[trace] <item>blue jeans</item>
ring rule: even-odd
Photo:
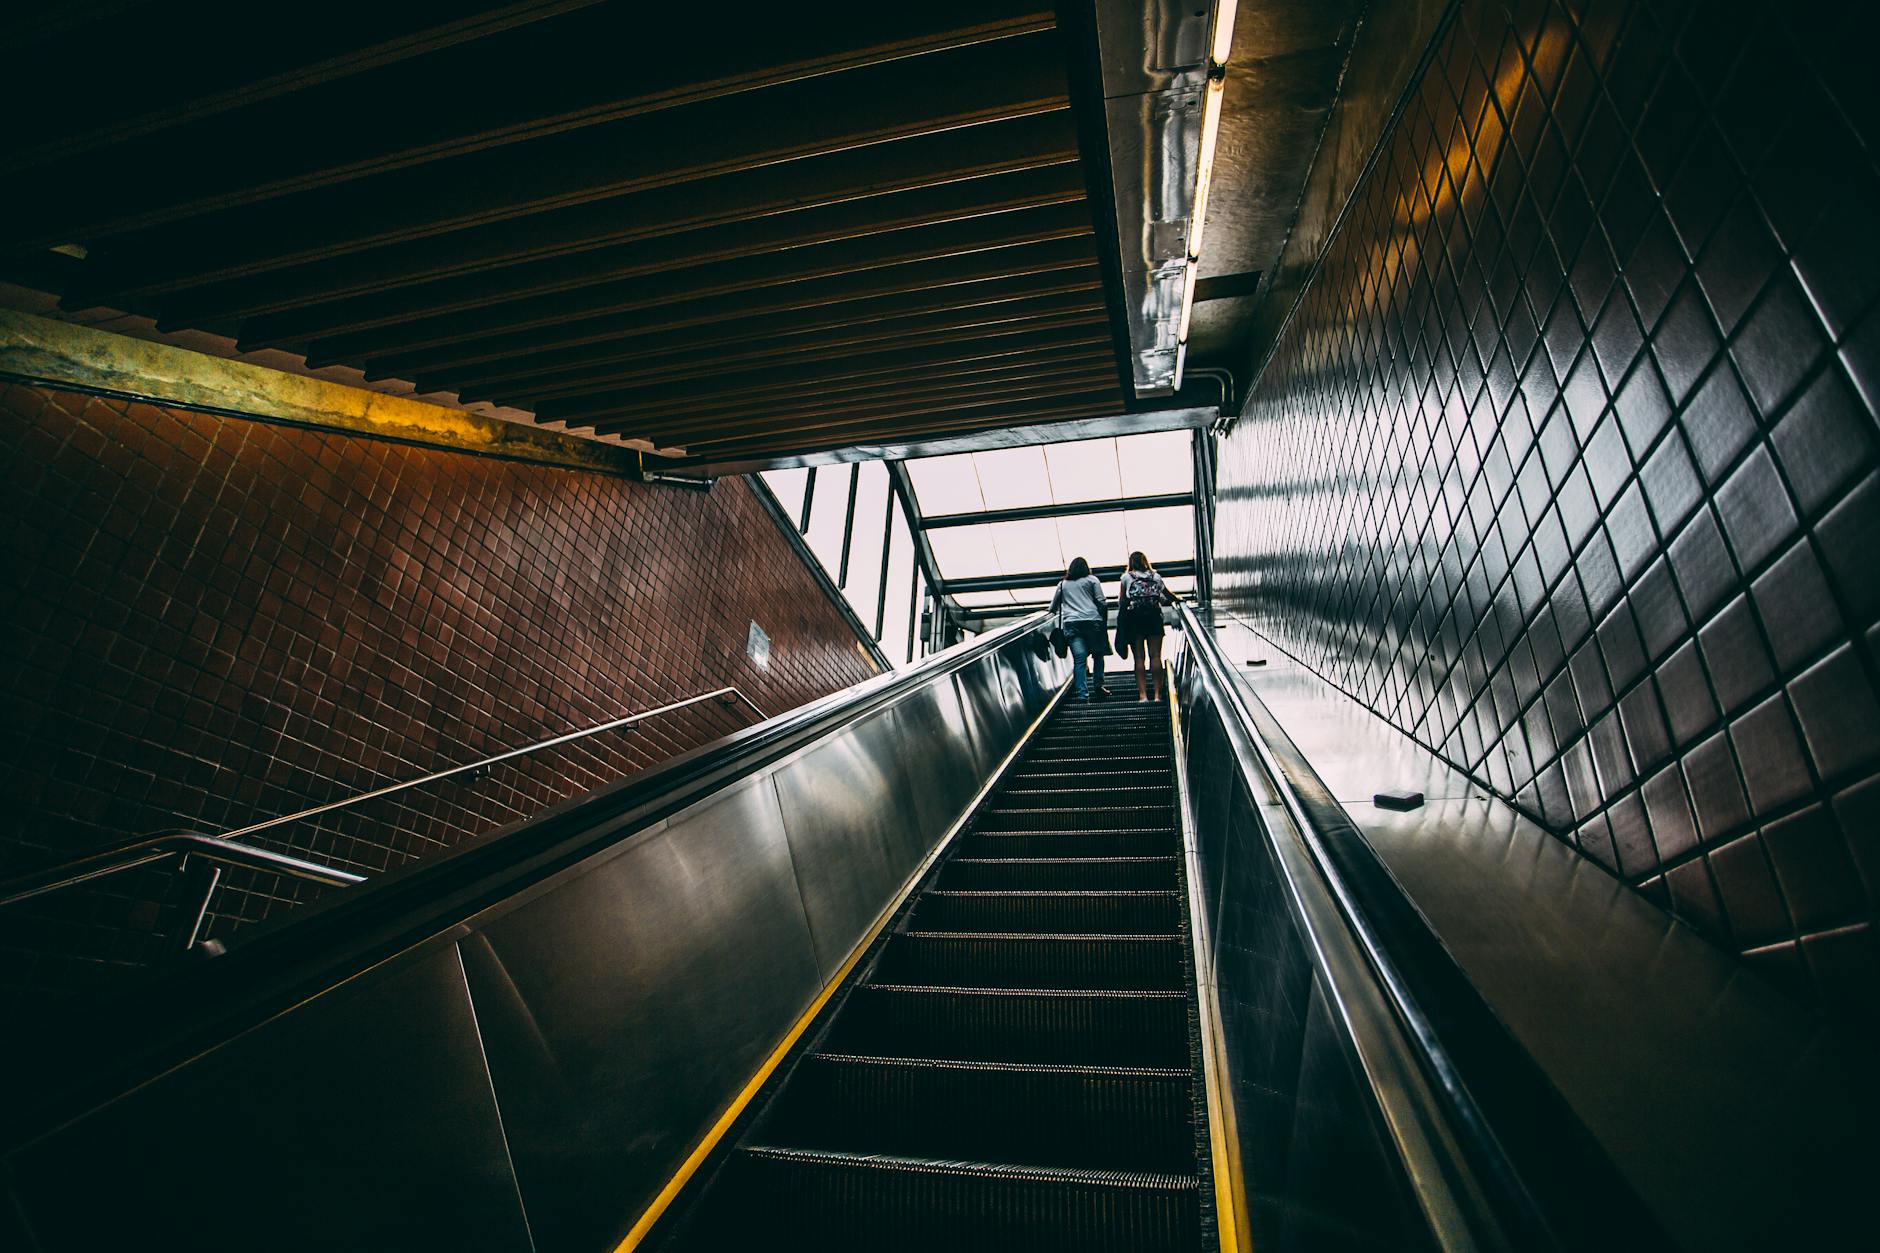
[[[1086,675],[1087,657],[1089,666],[1094,668],[1095,683],[1101,687],[1104,675],[1104,656],[1101,652],[1093,650],[1091,643],[1079,625],[1067,625],[1066,630],[1069,637],[1069,645],[1074,664],[1073,678],[1075,695],[1079,699],[1088,699],[1090,692],[1089,681]]]

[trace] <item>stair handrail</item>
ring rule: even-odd
[[[0,908],[5,906],[138,867],[158,863],[174,856],[199,856],[207,861],[274,872],[329,886],[347,886],[365,881],[366,876],[330,865],[231,840],[200,831],[181,829],[156,833],[0,884]]]
[[[328,886],[354,886],[369,877],[335,866],[273,851],[243,842],[245,837],[470,772],[484,770],[502,762],[717,699],[741,701],[764,720],[766,713],[735,684],[726,686],[480,759],[219,833],[182,830],[148,833],[0,884],[0,908],[131,869],[178,857],[186,865],[192,856],[206,862],[268,871]],[[205,879],[180,948],[194,948],[207,904],[219,881],[219,870]]]

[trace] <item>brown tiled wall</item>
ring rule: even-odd
[[[1229,601],[1277,620],[1283,645],[1345,690],[1784,985],[1880,1021],[1880,657],[1880,309],[1879,180],[1870,60],[1880,28],[1873,5],[1465,0],[1331,244],[1224,454],[1217,585]]]
[[[700,493],[25,386],[0,385],[0,519],[8,602],[0,690],[6,713],[0,757],[0,878],[28,872],[131,834],[181,827],[218,832],[729,684],[737,685],[768,713],[781,712],[873,674],[852,632],[742,479]],[[257,841],[370,873],[384,870],[748,724],[756,715],[716,702],[506,767],[471,783],[437,788]],[[0,996],[78,992],[118,983],[157,958],[175,917],[166,874],[137,872],[57,900],[0,909]],[[215,903],[209,934],[222,936],[316,890],[233,873]],[[753,667],[744,650],[752,618],[771,635],[769,670]]]

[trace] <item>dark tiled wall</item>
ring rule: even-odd
[[[733,683],[776,714],[873,674],[856,638],[742,479],[699,493],[62,392],[0,385],[0,522],[8,600],[0,692],[6,710],[0,752],[0,878],[34,870],[128,835],[181,827],[222,831]],[[756,715],[715,702],[520,762],[463,785],[440,786],[255,841],[373,874],[747,725]],[[138,872],[64,898],[0,909],[0,995],[79,993],[123,980],[158,957],[175,918],[166,874]],[[317,890],[233,872],[215,901],[209,934],[223,936]],[[744,647],[752,618],[772,637],[768,671],[752,666]]]
[[[1285,648],[1597,861],[1784,984],[1871,1020],[1880,1017],[1880,668],[1880,429],[1880,239],[1869,52],[1877,43],[1874,5],[1590,1],[1568,5],[1465,0],[1332,241],[1223,455],[1218,584],[1228,602],[1273,622]]]

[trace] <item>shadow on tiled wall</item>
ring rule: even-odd
[[[1872,1022],[1880,1017],[1880,702],[1880,480],[1875,409],[1880,397],[1880,187],[1864,60],[1879,34],[1873,6],[1464,0],[1308,287],[1223,456],[1216,583],[1225,601],[1278,620],[1289,652],[1781,984]]]

